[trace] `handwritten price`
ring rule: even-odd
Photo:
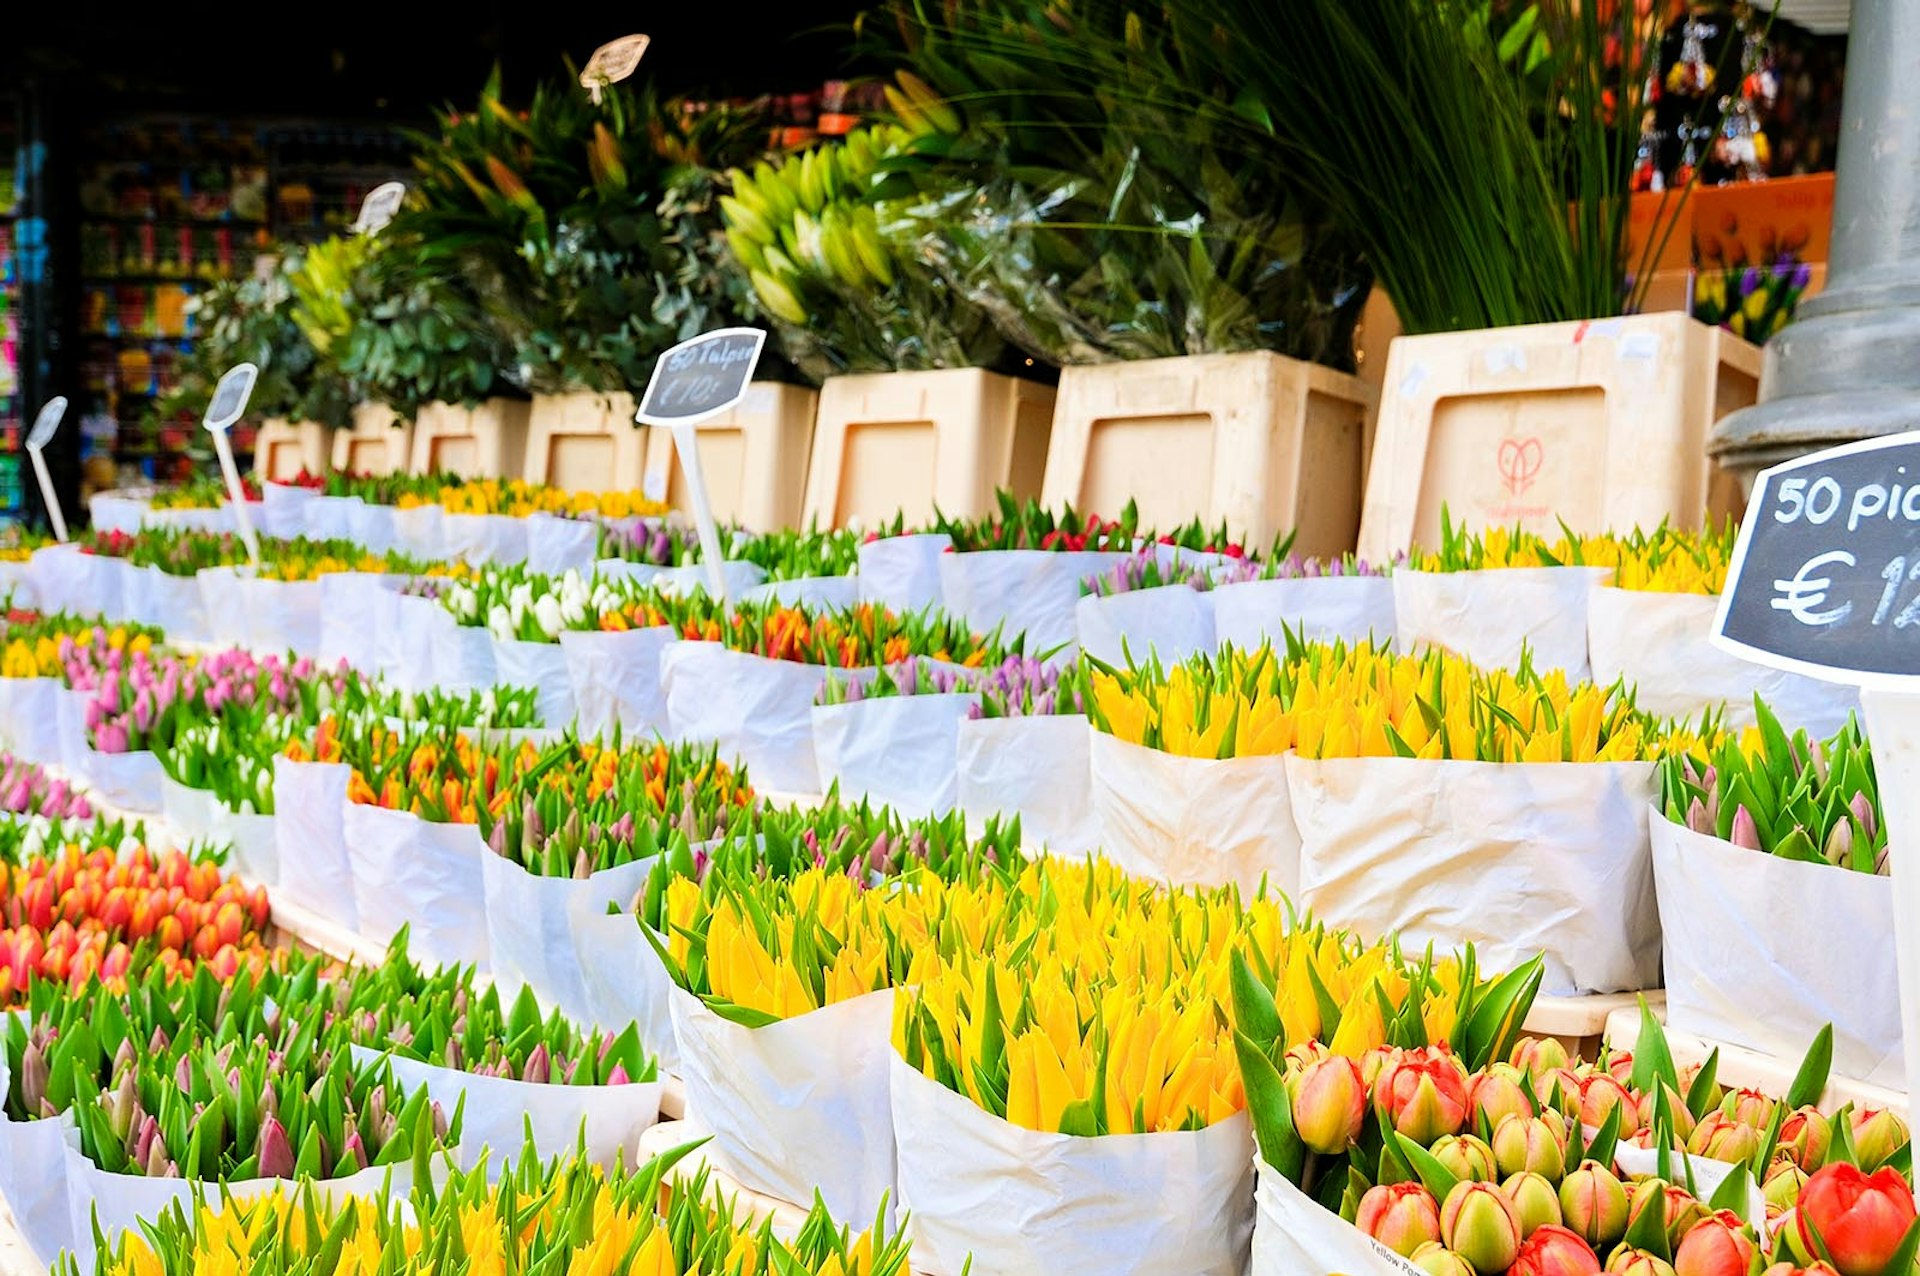
[[[1773,580],[1777,596],[1769,601],[1774,610],[1786,612],[1801,624],[1816,628],[1842,623],[1853,614],[1853,602],[1845,601],[1836,606],[1823,608],[1833,584],[1832,576],[1813,574],[1832,567],[1853,568],[1859,564],[1855,556],[1847,551],[1834,549],[1807,560],[1792,578]],[[1911,561],[1903,554],[1890,560],[1878,575],[1885,583],[1870,623],[1877,627],[1887,622],[1902,586],[1920,581],[1920,558]],[[1893,628],[1903,630],[1920,624],[1920,590],[1892,617]]]

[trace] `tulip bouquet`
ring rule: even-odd
[[[1611,567],[1618,563],[1627,544],[1643,539],[1636,536],[1627,540],[1611,535],[1580,535],[1564,529],[1560,537],[1551,540],[1521,528],[1492,528],[1480,533],[1469,532],[1463,524],[1455,524],[1447,511],[1443,510],[1441,543],[1436,550],[1413,550],[1407,564],[1414,571],[1443,573],[1565,566]]]
[[[850,529],[787,529],[739,537],[731,557],[760,566],[769,582],[815,577],[844,576],[856,571],[862,534]]]
[[[1723,590],[1738,527],[1730,522],[1722,528],[1687,534],[1664,527],[1650,535],[1631,538],[1623,547],[1616,562],[1612,584],[1617,588],[1635,591],[1676,594],[1717,595]]]
[[[1683,754],[1666,758],[1661,764],[1661,803],[1668,820],[1734,845],[1791,860],[1832,865],[1882,875],[1888,872],[1887,840],[1869,744],[1855,719],[1828,741],[1810,741],[1804,729],[1789,736],[1765,704],[1756,702],[1757,725],[1736,737],[1728,736],[1701,756]]]
[[[629,1169],[621,1165],[608,1172],[577,1158],[544,1165],[529,1151],[496,1182],[486,1166],[454,1175],[442,1188],[407,1199],[384,1193],[377,1200],[333,1204],[305,1189],[194,1207],[173,1206],[140,1232],[130,1234],[95,1268],[99,1276],[280,1276],[284,1273],[375,1272],[412,1254],[439,1273],[564,1272],[579,1276],[691,1276],[706,1271],[738,1276],[907,1276],[909,1251],[905,1237],[877,1226],[856,1236],[833,1222],[817,1203],[790,1241],[775,1237],[770,1220],[756,1227],[711,1185],[705,1170],[671,1187],[666,1176],[686,1148]],[[85,1269],[67,1256],[57,1276],[81,1276]]]
[[[1290,554],[1277,555],[1261,560],[1248,560],[1217,569],[1213,580],[1216,586],[1255,581],[1364,578],[1387,576],[1401,559],[1385,565],[1377,565],[1348,552],[1336,558],[1326,559]]]
[[[980,718],[999,718],[1084,714],[1089,686],[1089,668],[1081,664],[1046,664],[1031,656],[1017,654],[1005,658],[999,665],[983,669],[970,688],[981,693]]]
[[[713,606],[694,603],[681,627],[689,638],[712,636],[732,649],[776,660],[844,669],[894,665],[913,655],[974,669],[1001,661],[1004,649],[997,634],[982,637],[962,622],[934,611],[900,614],[868,603],[843,610],[803,608],[772,603],[743,603],[728,613],[717,613]]]
[[[1022,501],[1003,489],[995,494],[999,506],[996,514],[978,519],[958,519],[939,514],[927,530],[949,536],[952,550],[961,553],[998,550],[1108,551],[1129,552],[1135,549],[1139,536],[1137,508],[1130,501],[1118,520],[1108,521],[1095,514],[1082,514],[1067,506],[1056,513],[1030,498]]]
[[[399,503],[403,507],[435,501],[449,514],[494,515],[521,517],[542,513],[622,520],[666,515],[667,505],[647,498],[640,492],[627,490],[576,492],[517,479],[502,480],[491,478],[456,480],[447,477],[431,498],[424,492],[404,496]]]
[[[357,498],[369,504],[407,507],[436,502],[443,487],[461,481],[456,477],[444,475],[413,475],[399,472],[383,475],[360,474],[334,471],[326,474],[319,487],[320,495],[337,498]]]
[[[196,862],[180,851],[153,853],[119,826],[99,826],[78,832],[56,826],[45,832],[19,824],[0,825],[0,1009],[25,998],[39,981],[78,987],[95,975],[115,981],[152,966],[170,977],[190,972],[202,962],[221,977],[265,959],[261,936],[270,915],[263,888],[246,888],[211,861]]]
[[[433,596],[459,624],[485,628],[496,640],[553,643],[567,630],[613,630],[665,623],[664,596],[650,595],[642,599],[636,586],[614,579],[590,579],[571,569],[557,576],[540,575],[517,565],[489,570],[444,584],[432,580],[417,582],[415,592]]]
[[[136,651],[123,659],[121,653],[68,642],[62,644],[67,682],[74,690],[91,693],[84,719],[97,749],[109,753],[161,748],[173,742],[185,728],[215,719],[230,707],[246,710],[264,706],[287,714],[301,709],[312,715],[330,695],[338,694],[346,676],[341,672],[320,676],[312,661],[303,657],[288,662],[274,656],[258,657],[238,647],[196,658],[168,652]]]
[[[892,697],[972,692],[975,683],[985,676],[985,670],[960,668],[915,655],[910,655],[895,665],[882,667],[872,679],[862,682],[831,680],[824,683],[814,703],[821,705],[845,704]]]
[[[375,554],[351,541],[334,539],[316,540],[300,537],[294,539],[264,542],[262,546],[263,558],[257,579],[290,582],[315,580],[324,575],[349,572],[374,574],[415,572],[422,569],[423,564],[398,553]]]
[[[104,666],[116,657],[121,660],[149,652],[161,637],[160,631],[150,626],[122,624],[108,625],[66,614],[33,615],[33,619],[22,619],[23,613],[11,613],[4,631],[5,647],[0,657],[0,675],[8,678],[65,677],[71,659],[85,659],[93,667]]]
[[[1212,588],[1223,569],[1181,561],[1169,562],[1150,547],[1138,552],[1106,572],[1081,582],[1082,593],[1087,596],[1108,597],[1131,592],[1180,585],[1204,592]],[[1258,570],[1258,562],[1250,559],[1236,559],[1234,569],[1244,566],[1249,571]]]
[[[672,567],[688,565],[700,561],[700,547],[695,528],[671,522],[654,520],[629,525],[603,524],[598,533],[598,557],[654,567]]]
[[[32,557],[35,552],[58,543],[50,534],[36,532],[16,524],[0,535],[0,563],[23,563]]]
[[[149,501],[150,508],[157,510],[202,510],[219,508],[227,502],[228,489],[223,477],[206,474],[197,474],[182,484],[156,492]],[[262,494],[257,480],[251,475],[241,475],[243,493],[248,502],[262,501]]]
[[[0,812],[13,815],[37,816],[51,821],[92,820],[94,812],[88,798],[65,779],[52,776],[42,766],[0,750]]]
[[[89,534],[80,541],[82,552],[121,560],[130,566],[155,568],[169,577],[188,577],[210,568],[239,565],[250,561],[245,544],[236,533],[147,527],[135,536],[114,532]]]

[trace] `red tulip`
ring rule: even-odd
[[[1508,1272],[1508,1276],[1597,1276],[1601,1271],[1600,1263],[1592,1248],[1576,1234],[1564,1227],[1549,1225],[1540,1228],[1523,1244]]]
[[[1697,1221],[1685,1234],[1675,1254],[1674,1265],[1676,1276],[1746,1276],[1756,1255],[1753,1239],[1738,1216],[1729,1211],[1722,1211]]]
[[[1423,1244],[1438,1241],[1441,1234],[1439,1207],[1432,1194],[1418,1182],[1371,1187],[1362,1198],[1355,1217],[1355,1226],[1365,1234],[1403,1256],[1409,1256]]]
[[[1467,1106],[1465,1071],[1456,1059],[1444,1050],[1430,1048],[1406,1051],[1382,1071],[1375,1087],[1374,1100],[1385,1124],[1425,1147],[1442,1136],[1458,1132],[1465,1121]]]
[[[1849,1164],[1839,1163],[1820,1168],[1802,1188],[1796,1215],[1799,1238],[1808,1253],[1819,1254],[1821,1245],[1842,1276],[1881,1276],[1917,1219],[1913,1192],[1898,1172],[1886,1167],[1870,1175]]]

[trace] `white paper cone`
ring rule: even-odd
[[[681,642],[668,646],[661,656],[661,673],[671,737],[678,741],[718,743],[723,756],[742,760],[757,790],[804,794],[815,791],[820,781],[813,746],[811,708],[828,677],[865,681],[874,675],[873,669],[837,670],[730,651],[718,642]]]
[[[1210,653],[1216,648],[1212,595],[1183,585],[1172,585],[1108,595],[1079,598],[1074,617],[1081,651],[1096,659],[1119,668],[1144,664],[1151,654],[1167,667],[1198,653]]]
[[[212,842],[214,835],[212,809],[215,804],[213,795],[205,790],[191,788],[164,774],[159,782],[162,796],[160,813],[166,831],[176,846],[183,847]]]
[[[356,669],[368,673],[382,672],[382,650],[396,621],[398,590],[404,587],[405,578],[376,573],[340,572],[319,577],[319,619],[316,663],[330,670],[343,662]]]
[[[1724,707],[1726,726],[1738,729],[1755,723],[1754,696],[1758,693],[1789,731],[1803,727],[1816,739],[1836,733],[1860,704],[1856,690],[1748,662],[1712,644],[1711,637],[1719,596],[1659,593],[1598,586],[1589,598],[1589,646],[1594,680],[1604,685],[1623,678],[1634,690],[1636,706],[1659,717],[1697,717],[1704,709]]]
[[[292,485],[267,482],[262,485],[262,497],[258,525],[263,535],[278,539],[289,539],[305,534],[308,528],[308,506],[317,494],[314,489]]]
[[[1862,693],[1865,721],[1875,758],[1881,802],[1888,829],[1896,923],[1894,935],[1900,973],[1903,1039],[1920,1043],[1920,915],[1920,695],[1869,689]],[[1920,1093],[1920,1044],[1909,1056],[1908,1094]]]
[[[1300,843],[1300,902],[1327,923],[1378,938],[1397,931],[1409,952],[1431,941],[1444,950],[1473,942],[1484,970],[1509,970],[1539,952],[1545,957],[1543,991],[1550,996],[1633,991],[1658,986],[1660,945],[1646,816],[1656,784],[1651,763],[1559,763],[1511,764],[1390,758],[1306,759],[1289,754],[1286,771]]]
[[[403,925],[409,928],[409,954],[424,966],[469,964],[487,970],[488,947],[482,857],[490,854],[474,825],[432,823],[409,813],[349,802],[342,817],[351,868],[359,934],[382,945],[391,941]]]
[[[611,1170],[617,1162],[630,1169],[637,1164],[640,1135],[657,1121],[661,1086],[657,1080],[616,1086],[585,1086],[529,1083],[499,1077],[483,1077],[399,1056],[384,1056],[403,1094],[422,1086],[449,1117],[465,1099],[457,1161],[463,1169],[472,1170],[486,1151],[491,1179],[518,1162],[526,1143],[529,1120],[536,1154],[543,1160],[572,1155],[584,1134],[586,1159]],[[357,1044],[350,1049],[356,1064],[362,1065],[384,1057],[378,1052]]]
[[[546,513],[535,513],[526,518],[527,562],[530,569],[541,574],[555,575],[575,569],[584,575],[592,573],[597,558],[599,523],[590,519],[568,518]]]
[[[316,657],[320,647],[323,609],[322,579],[306,581],[282,581],[241,578],[236,584],[236,593],[249,619],[252,638],[250,645],[257,650],[278,653],[291,652],[297,656]]]
[[[419,691],[439,687],[461,695],[496,685],[493,664],[493,639],[483,627],[460,625],[436,600],[404,595],[396,600],[395,624],[401,636],[400,661],[393,680],[406,690]]]
[[[792,1202],[811,1202],[816,1188],[834,1219],[873,1221],[886,1198],[893,1218],[895,1144],[889,1095],[893,990],[885,989],[753,1030],[721,1018],[677,985],[669,996],[687,1096],[688,1118],[713,1135],[705,1150],[715,1165],[749,1189]]]
[[[64,765],[68,757],[61,729],[63,687],[58,680],[48,677],[0,678],[0,721],[7,747],[18,756],[41,764]]]
[[[958,730],[981,700],[976,693],[893,695],[812,709],[813,734],[821,792],[838,782],[843,798],[865,798],[889,806],[906,819],[946,815],[956,806],[958,789]]]
[[[449,514],[441,517],[441,548],[445,557],[463,559],[469,563],[506,565],[525,562],[528,556],[528,535],[525,518],[494,514]]]
[[[938,567],[944,608],[984,634],[997,630],[1009,641],[1024,633],[1026,651],[1038,656],[1067,646],[1076,640],[1075,611],[1084,581],[1107,571],[1130,557],[1125,553],[1097,551],[996,550],[942,555]]]
[[[1242,1113],[1201,1131],[1078,1137],[1016,1128],[891,1056],[890,1087],[894,1126],[905,1133],[898,1145],[899,1211],[908,1217],[915,1269],[936,1276],[959,1276],[971,1256],[974,1270],[1013,1276],[1101,1276],[1122,1270],[1136,1276],[1242,1276],[1253,1226],[1253,1162],[1248,1119]]]
[[[359,925],[353,869],[347,850],[344,819],[351,767],[336,763],[296,762],[283,756],[274,758],[275,845],[279,867],[280,893],[289,901],[345,929],[355,932]]]
[[[696,563],[683,566],[660,569],[656,581],[662,586],[682,595],[708,592],[710,583],[706,567],[702,564]],[[765,582],[765,571],[757,565],[749,562],[729,560],[722,564],[722,576],[730,599],[739,599]]]
[[[219,566],[202,569],[195,578],[200,595],[202,609],[211,641],[224,646],[253,647],[255,637],[252,618],[241,593],[242,579],[238,569],[232,566]]]
[[[1531,652],[1533,669],[1543,673],[1555,669],[1565,670],[1570,684],[1588,678],[1588,596],[1609,568],[1551,567],[1435,573],[1398,569],[1392,577],[1399,646],[1409,651],[1428,646],[1450,651],[1486,669],[1517,668],[1523,646]]]
[[[304,504],[304,512],[307,537],[316,540],[357,540],[355,514],[364,504],[359,498],[316,495]],[[377,546],[367,541],[361,540],[371,552],[383,552],[391,547],[389,526],[388,544]]]
[[[814,611],[850,609],[860,601],[858,577],[849,576],[814,576],[762,583],[742,592],[741,601],[753,602],[770,601],[780,605],[803,607]]]
[[[1221,586],[1213,590],[1215,637],[1219,646],[1251,651],[1267,644],[1283,651],[1289,628],[1307,642],[1343,641],[1352,644],[1371,637],[1383,645],[1396,637],[1393,585],[1389,577],[1354,576],[1250,581]]]
[[[1262,1161],[1257,1161],[1256,1217],[1252,1237],[1250,1276],[1425,1276],[1422,1270],[1317,1204]]]
[[[33,581],[28,560],[0,562],[0,598],[4,598],[10,606],[18,608],[37,608],[41,607]]]
[[[0,1114],[0,1195],[12,1216],[13,1230],[41,1271],[49,1270],[60,1252],[74,1248],[67,1180],[67,1156],[78,1153],[81,1135],[70,1114],[62,1113],[56,1118],[15,1123]],[[0,1078],[6,1075],[4,1060],[0,1060]]]
[[[85,769],[88,758],[92,751],[87,739],[88,733],[85,725],[86,705],[91,693],[71,691],[60,685],[54,692],[54,729],[59,742],[59,756],[56,761],[84,781],[89,782]]]
[[[100,600],[93,595],[100,580],[99,564],[104,561],[97,556],[82,553],[76,544],[46,546],[33,551],[27,560],[26,574],[41,608],[50,612],[66,612],[83,616],[102,614]]]
[[[165,776],[157,758],[152,752],[143,750],[110,755],[89,747],[83,749],[79,766],[75,768],[106,803],[130,812],[158,815],[162,802],[161,783]]]
[[[440,535],[441,510],[438,505],[419,506],[403,510],[383,505],[362,502],[350,511],[352,538],[376,553],[399,552],[420,560],[437,560],[445,557]]]
[[[637,1025],[642,1045],[659,1060],[662,1072],[684,1075],[671,1016],[670,994],[675,990],[670,975],[641,931],[639,922],[632,912],[611,914],[587,901],[576,901],[568,916],[589,1013],[584,1021],[605,1031],[619,1033],[629,1022]]]
[[[201,598],[200,586],[194,576],[170,576],[154,567],[130,568],[122,565],[123,611],[129,620],[162,628],[169,640],[177,642],[207,642],[212,640]]]
[[[1894,930],[1892,879],[1835,867],[1797,862],[1742,848],[1673,823],[1657,809],[1650,811],[1652,855],[1662,923],[1668,1024],[1675,1029],[1793,1060],[1824,1024],[1833,1024],[1834,1070],[1841,1075],[1900,1090],[1905,1083],[1896,952],[1888,941]]]
[[[1091,794],[1103,851],[1129,873],[1178,885],[1215,886],[1232,883],[1250,892],[1264,880],[1268,888],[1294,898],[1300,884],[1300,841],[1290,808],[1284,755],[1218,759],[1186,758],[1128,743],[1097,731],[1090,738]]]
[[[1082,714],[969,720],[958,725],[956,759],[958,804],[970,823],[978,823],[996,815],[1020,818],[1022,842],[1028,847],[1049,849],[1059,855],[1085,854],[1099,847],[1100,834],[1091,799],[1089,722]]]
[[[663,734],[667,721],[660,669],[661,654],[678,636],[670,625],[618,632],[565,631],[559,642],[572,690],[578,726],[583,738],[607,734],[616,723],[626,734]]]
[[[645,884],[654,864],[652,858],[595,872],[585,880],[537,876],[502,856],[488,852],[481,861],[491,969],[504,1002],[510,1003],[523,987],[530,987],[544,1008],[557,1009],[577,1023],[592,1022],[593,1008],[588,1000],[572,928],[574,913],[602,914],[611,903],[625,908]]]
[[[119,532],[131,535],[140,531],[150,507],[146,498],[126,497],[114,492],[99,492],[90,497],[88,503],[91,525],[99,533]]]
[[[493,683],[502,686],[535,688],[537,695],[537,707],[543,726],[562,727],[573,722],[576,714],[576,704],[565,652],[558,642],[501,641],[496,638],[493,643]]]
[[[862,544],[858,551],[857,589],[859,601],[881,604],[894,612],[907,613],[942,605],[939,563],[951,546],[951,538],[942,532],[882,538]]]

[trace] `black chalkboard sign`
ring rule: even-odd
[[[635,419],[653,425],[689,424],[722,413],[736,405],[744,398],[765,339],[765,331],[751,328],[730,328],[711,331],[671,348],[657,360]]]
[[[1920,689],[1920,431],[1870,440],[1804,456],[1759,474],[1733,555],[1716,622],[1715,642],[1747,659],[1833,681]]]

